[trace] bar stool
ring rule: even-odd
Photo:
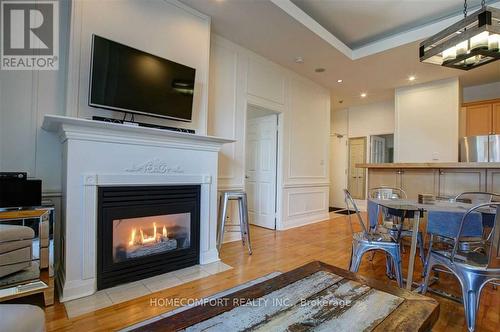
[[[251,256],[252,252],[250,239],[249,222],[247,204],[247,197],[245,192],[241,191],[222,191],[221,193],[219,205],[219,212],[218,229],[217,228],[218,235],[218,240],[217,247],[219,251],[223,242],[224,232],[239,232],[232,230],[224,230],[227,214],[228,201],[232,200],[237,200],[239,205],[240,231],[242,237],[242,241],[243,245],[247,244],[249,253]]]

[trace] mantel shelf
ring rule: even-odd
[[[45,115],[42,127],[45,130],[53,132],[79,132],[84,131],[87,133],[95,135],[114,135],[132,137],[142,137],[153,138],[162,140],[191,142],[192,144],[209,145],[221,145],[235,142],[235,140],[217,137],[200,135],[154,128],[143,127],[91,120],[80,118],[52,115]]]

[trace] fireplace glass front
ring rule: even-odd
[[[173,186],[134,186],[102,187],[98,188],[97,262],[97,288],[102,289],[199,264],[200,210],[200,185],[175,185]]]
[[[177,214],[163,215],[135,218],[117,219],[113,220],[113,262],[118,262],[150,255],[158,254],[180,249],[190,248],[190,227],[191,213],[179,213]]]

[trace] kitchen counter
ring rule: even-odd
[[[481,163],[475,162],[471,163],[463,162],[429,162],[427,163],[396,163],[374,164],[368,163],[356,164],[356,167],[367,169],[367,188],[373,188],[383,186],[402,188],[407,194],[409,199],[416,199],[419,194],[432,194],[436,196],[448,196],[452,197],[467,191],[475,191],[500,193],[500,163]]]
[[[380,164],[368,163],[356,164],[356,168],[379,169],[500,169],[500,163],[496,162],[428,162],[424,163],[378,163]]]

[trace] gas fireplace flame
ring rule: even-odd
[[[165,225],[163,225],[161,235],[157,230],[157,226],[155,222],[153,222],[153,234],[149,235],[140,227],[138,233],[136,228],[132,228],[130,235],[130,240],[127,245],[131,246],[144,245],[150,243],[156,243],[166,241],[168,240],[168,234],[167,229]]]

